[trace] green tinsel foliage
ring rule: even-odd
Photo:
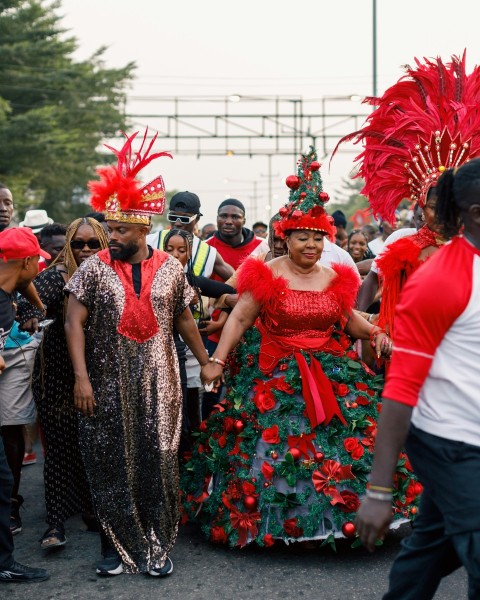
[[[292,358],[281,360],[274,373],[266,376],[258,369],[259,332],[254,327],[247,332],[230,359],[226,398],[221,407],[201,425],[191,457],[183,465],[181,479],[184,509],[187,517],[200,523],[202,530],[209,539],[228,543],[232,546],[239,544],[239,530],[232,525],[232,514],[236,511],[254,523],[247,536],[260,545],[266,545],[265,535],[290,541],[297,539],[318,537],[319,526],[325,531],[326,544],[334,546],[333,532],[341,532],[343,524],[354,521],[359,498],[363,495],[373,460],[373,451],[383,378],[367,372],[353,349],[349,347],[341,357],[320,352],[315,354],[331,383],[347,427],[335,416],[328,426],[319,425],[313,431],[305,412],[305,403],[302,396],[302,382],[296,361]],[[406,455],[402,454],[399,459],[395,479],[396,487],[393,500],[394,518],[413,518],[416,513],[421,487],[414,476]],[[334,491],[315,490],[312,476],[325,468],[325,461],[335,461],[343,467],[350,467],[354,479],[340,479],[329,483]],[[313,452],[311,448],[299,457],[292,457],[288,443],[288,436],[312,435]],[[268,409],[260,410],[254,389],[263,384],[271,396]],[[265,432],[272,432],[271,443],[262,444],[261,455],[257,455],[258,442]],[[349,494],[351,504],[338,502],[338,494]],[[268,478],[260,468],[265,461],[272,470]]]

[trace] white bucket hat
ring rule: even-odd
[[[53,219],[49,218],[46,210],[42,209],[34,209],[26,211],[24,221],[20,222],[19,225],[21,227],[29,227],[35,234],[40,232],[45,226],[53,223]]]

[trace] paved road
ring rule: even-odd
[[[49,568],[51,579],[40,584],[20,585],[1,585],[0,600],[73,600],[131,600],[157,599],[180,600],[272,600],[279,598],[286,600],[361,600],[380,599],[385,590],[388,573],[392,560],[398,550],[401,538],[409,533],[409,525],[388,537],[384,546],[372,556],[362,549],[352,550],[347,543],[340,546],[335,554],[329,548],[306,551],[295,545],[289,547],[278,545],[267,551],[254,547],[234,551],[207,543],[193,524],[182,528],[172,556],[175,569],[171,576],[160,580],[144,575],[122,575],[107,579],[96,576],[95,565],[99,555],[99,535],[86,532],[80,519],[75,517],[67,523],[67,546],[45,553],[39,549],[38,540],[46,527],[44,523],[42,464],[37,464],[23,468],[21,492],[26,498],[23,514],[23,532],[16,536],[16,557],[19,561]],[[460,600],[467,597],[466,575],[463,570],[455,573],[443,582],[434,600]]]

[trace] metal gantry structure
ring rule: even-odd
[[[358,102],[362,98],[356,95],[344,96],[325,96],[315,100],[305,100],[301,97],[291,96],[265,96],[261,97],[233,95],[228,97],[218,96],[165,97],[130,97],[131,105],[147,101],[155,106],[155,111],[141,112],[134,111],[127,116],[135,123],[144,126],[148,123],[165,142],[170,142],[170,149],[176,154],[203,156],[270,156],[289,155],[296,159],[301,152],[310,145],[317,147],[324,157],[332,150],[335,143],[344,135],[360,128],[368,113],[368,109],[356,103],[354,112],[352,102]],[[347,106],[348,110],[338,110],[338,106]]]

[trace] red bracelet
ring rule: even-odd
[[[210,357],[209,360],[209,362],[214,362],[222,366],[223,367],[225,367],[226,363],[222,360],[215,357]]]
[[[381,328],[377,326],[373,326],[372,330],[370,332],[370,338],[371,346],[375,348],[375,337],[380,334],[383,333],[387,334],[386,330]]]

